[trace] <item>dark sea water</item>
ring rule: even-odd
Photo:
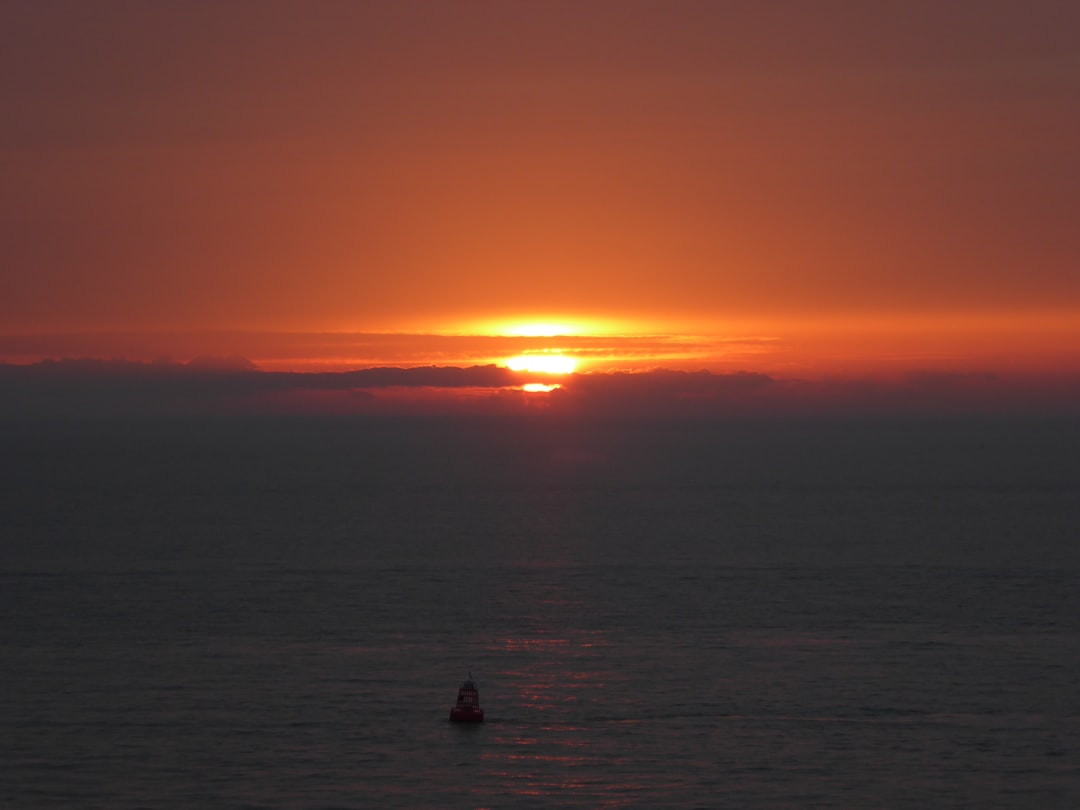
[[[1072,808],[1080,802],[1080,421],[854,421],[579,424],[541,420],[283,420],[25,423],[0,428],[0,808],[374,808],[393,807]],[[488,722],[465,727],[447,722],[458,684],[471,672],[478,683]]]

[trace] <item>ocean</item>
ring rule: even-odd
[[[644,808],[1074,808],[1080,796],[1080,421],[1063,419],[857,419],[577,422],[538,415],[505,419],[333,418],[20,421],[0,426],[0,806],[7,808],[396,808],[637,807]],[[472,673],[487,722],[463,726],[447,721],[459,684]]]

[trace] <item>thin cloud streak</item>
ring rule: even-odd
[[[1008,376],[1072,374],[1080,368],[1080,322],[1070,309],[1017,313],[990,312],[959,317],[910,315],[891,318],[774,320],[766,322],[731,322],[711,333],[703,331],[519,336],[485,333],[217,331],[133,331],[0,334],[0,363],[28,364],[47,359],[80,358],[119,359],[164,363],[186,363],[197,357],[240,356],[264,371],[342,372],[374,367],[469,366],[505,365],[510,358],[537,352],[563,353],[576,360],[578,372],[639,371],[661,369],[726,373],[754,371],[782,379],[823,380],[852,377],[896,380],[912,373],[996,373]]]
[[[521,336],[462,334],[320,332],[161,332],[97,332],[0,335],[0,362],[27,364],[47,359],[78,358],[121,359],[141,361],[187,362],[197,356],[236,355],[249,358],[259,369],[281,371],[344,371],[377,366],[473,365],[500,364],[510,357],[541,351],[563,352],[580,360],[588,367],[637,369],[686,364],[702,369],[715,359],[737,353],[756,354],[769,345],[769,339],[655,334],[641,335],[589,335]]]

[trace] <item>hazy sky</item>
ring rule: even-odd
[[[486,323],[527,318],[617,321],[630,331],[720,335],[745,340],[795,335],[829,363],[874,333],[883,356],[926,353],[928,339],[962,363],[977,343],[984,357],[1054,355],[1056,367],[1076,369],[1080,348],[1080,4],[1066,0],[701,2],[304,2],[0,0],[0,331],[6,334],[226,331],[484,332]],[[110,356],[149,351],[136,339]]]

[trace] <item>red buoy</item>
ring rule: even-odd
[[[470,673],[469,677],[463,683],[459,689],[456,704],[450,711],[450,720],[460,722],[484,722],[484,713],[479,704],[478,691]]]

